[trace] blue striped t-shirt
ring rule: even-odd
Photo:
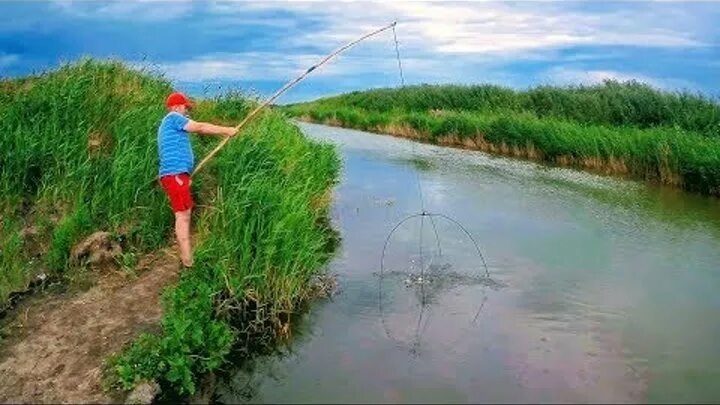
[[[158,130],[158,145],[160,166],[159,171],[159,176],[171,175],[183,173],[191,173],[194,163],[194,158],[188,132],[184,130],[185,125],[189,122],[189,119],[181,114],[173,111],[167,114],[163,119]]]

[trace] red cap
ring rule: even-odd
[[[188,98],[181,92],[174,92],[168,96],[166,102],[166,106],[169,108],[179,105],[191,106],[193,105],[192,101]]]

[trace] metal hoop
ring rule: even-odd
[[[484,278],[490,279],[489,269],[478,243],[472,235],[463,225],[453,218],[443,214],[429,213],[423,210],[421,213],[410,215],[404,218],[394,226],[386,238],[381,255],[380,266],[380,270],[378,282],[378,300],[380,316],[382,325],[387,337],[401,347],[406,345],[394,337],[388,326],[384,315],[383,304],[383,291],[382,284],[386,274],[385,267],[385,257],[390,240],[393,234],[404,224],[411,219],[421,217],[421,222],[419,251],[420,257],[420,273],[422,278],[424,275],[424,266],[422,256],[422,229],[424,221],[424,216],[430,218],[435,236],[439,254],[442,255],[440,240],[434,219],[434,217],[443,218],[461,229],[474,245],[477,253],[481,260],[484,271]],[[416,325],[415,332],[415,339],[411,346],[411,352],[417,355],[417,348],[420,344],[422,320],[428,307],[425,297],[424,284],[421,283],[421,296],[420,311]],[[484,308],[488,298],[486,293],[475,314],[470,323],[475,324],[481,312]],[[429,315],[422,329],[425,330],[429,322]]]

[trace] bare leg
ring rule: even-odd
[[[190,233],[191,209],[175,213],[175,229],[177,241],[179,246],[181,259],[184,266],[187,267],[191,267],[193,263],[193,257],[192,253]]]

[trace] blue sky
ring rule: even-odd
[[[57,1],[0,2],[0,77],[11,77],[36,72],[85,56],[120,58],[132,64],[160,71],[179,88],[195,96],[210,95],[222,89],[235,89],[266,96],[334,49],[364,33],[395,20],[407,83],[493,83],[519,88],[544,84],[588,84],[611,78],[622,80],[636,79],[664,89],[698,91],[714,97],[720,96],[720,2],[389,2],[265,2],[133,1]],[[392,34],[390,30],[358,45],[316,72],[279,101],[292,102],[355,90],[398,85],[399,78]]]

